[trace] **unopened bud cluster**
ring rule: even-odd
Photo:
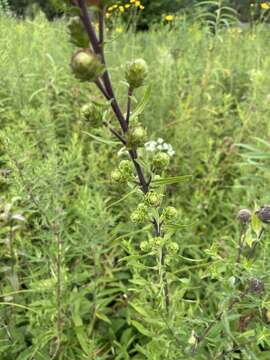
[[[88,103],[90,104],[85,104],[81,109],[81,115],[83,120],[87,122],[93,127],[97,127],[101,125],[103,116],[101,109],[96,105],[93,103]]]
[[[175,220],[178,214],[177,210],[175,210],[177,209],[171,206],[164,208],[163,212],[162,213],[162,218],[165,223],[167,222],[171,222],[171,221]]]
[[[129,160],[122,160],[119,165],[118,168],[111,173],[111,178],[113,182],[120,183],[124,183],[129,181],[132,180],[133,176],[133,165],[131,161]]]
[[[159,152],[154,155],[152,162],[153,171],[156,173],[160,173],[168,168],[170,161],[170,157],[167,153],[163,152]]]
[[[154,237],[150,239],[147,241],[142,241],[140,245],[140,249],[144,252],[148,252],[155,251],[159,250],[165,246],[167,255],[171,256],[175,255],[179,251],[179,247],[177,243],[166,240],[164,237],[157,236],[159,237]]]
[[[126,80],[128,83],[131,89],[135,89],[142,86],[148,74],[148,67],[146,63],[143,59],[136,59],[136,60],[129,62],[126,64],[125,75]]]
[[[139,204],[136,210],[132,212],[131,216],[130,217],[131,221],[136,224],[140,224],[144,223],[149,220],[148,208],[144,203],[140,203],[142,204]]]
[[[139,123],[138,123],[131,126],[130,127],[126,135],[127,146],[131,148],[134,148],[143,146],[145,142],[147,139],[147,130]]]
[[[72,56],[71,63],[71,67],[74,74],[79,80],[84,81],[88,81],[93,82],[97,80],[101,76],[104,71],[104,65],[101,63],[100,58],[89,49],[80,49]]]
[[[152,190],[145,195],[144,200],[147,205],[151,207],[159,207],[161,204],[163,197],[163,195],[162,194]]]

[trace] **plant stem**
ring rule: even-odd
[[[129,126],[130,115],[131,111],[131,104],[132,94],[133,92],[131,87],[129,87],[128,92],[127,107],[126,121],[128,126]]]

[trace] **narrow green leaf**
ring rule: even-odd
[[[108,145],[117,145],[120,143],[115,141],[105,139],[94,135],[85,131],[82,132],[87,135],[93,139],[94,140],[100,143],[102,143]]]
[[[165,185],[178,183],[186,181],[192,177],[191,175],[183,175],[185,176],[181,176],[171,177],[163,178],[155,180],[152,181],[152,184],[157,185]]]

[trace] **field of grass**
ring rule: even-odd
[[[241,264],[237,261],[238,241],[241,229],[235,215],[242,207],[256,211],[260,205],[269,203],[270,63],[269,30],[261,26],[243,31],[233,28],[222,31],[215,37],[197,23],[180,22],[174,30],[166,27],[136,34],[112,34],[106,48],[109,67],[121,105],[125,107],[124,63],[140,56],[149,64],[148,84],[151,92],[141,120],[147,127],[150,139],[163,138],[176,152],[169,170],[169,176],[192,175],[188,181],[167,187],[167,203],[179,209],[178,226],[171,230],[180,249],[169,264],[168,274],[171,302],[169,315],[156,305],[158,288],[153,282],[155,264],[140,253],[139,245],[147,236],[148,229],[132,224],[129,219],[137,200],[127,195],[131,189],[111,183],[110,174],[120,160],[117,153],[121,146],[115,143],[106,129],[93,129],[81,119],[80,108],[90,99],[103,101],[94,85],[79,83],[70,72],[70,58],[74,49],[68,40],[65,20],[49,23],[41,16],[32,21],[0,17],[0,186],[1,190],[0,217],[0,360],[60,360],[107,359],[125,360],[232,359],[269,359],[270,344],[269,239],[267,228],[251,259],[248,254],[261,228],[254,216],[251,230],[247,231]],[[145,87],[135,94],[139,102]]]

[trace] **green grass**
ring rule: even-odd
[[[176,152],[170,172],[171,176],[192,175],[191,181],[168,187],[169,203],[181,209],[180,222],[187,225],[175,233],[175,241],[180,245],[180,252],[173,265],[171,285],[175,292],[175,320],[169,329],[149,320],[140,307],[146,295],[135,281],[141,270],[135,260],[137,244],[146,236],[129,222],[129,215],[134,206],[132,197],[109,207],[129,191],[111,184],[110,173],[118,161],[116,148],[98,143],[84,133],[94,131],[80,119],[79,109],[90,97],[101,98],[94,86],[79,84],[70,73],[69,62],[73,50],[68,40],[64,21],[49,23],[42,17],[22,22],[15,19],[0,17],[0,61],[1,209],[8,214],[8,204],[12,204],[10,213],[23,215],[25,222],[3,218],[0,234],[0,274],[1,278],[0,325],[0,360],[51,359],[57,346],[56,339],[59,334],[55,288],[57,280],[57,262],[61,264],[61,346],[59,359],[169,359],[193,358],[189,352],[185,353],[192,330],[201,333],[207,321],[214,320],[214,315],[233,293],[227,282],[235,275],[235,263],[239,230],[235,217],[238,209],[268,202],[269,180],[267,159],[262,161],[262,153],[267,154],[267,148],[261,151],[261,157],[254,162],[240,156],[245,151],[237,145],[241,143],[257,146],[256,137],[269,141],[270,51],[268,30],[262,26],[241,33],[224,30],[216,39],[197,24],[182,23],[173,31],[163,28],[136,34],[121,34],[108,43],[106,50],[114,84],[124,106],[126,87],[121,65],[132,58],[143,57],[149,64],[150,99],[142,118],[152,139],[161,137],[171,144]],[[264,315],[269,306],[269,295],[266,291],[263,297],[249,298],[209,334],[209,342],[200,349],[197,359],[209,359],[231,348],[233,344],[242,345],[244,359],[269,359],[269,352],[260,352],[258,342],[267,350],[269,346],[269,326]],[[246,262],[243,266],[245,273],[241,279],[242,283],[253,277],[264,278],[266,290],[269,283],[269,247],[266,236],[256,263]],[[252,316],[244,330],[239,331],[239,316]],[[107,130],[96,130],[95,135],[111,138]],[[219,339],[221,329],[231,335],[225,339]],[[133,250],[134,259],[120,260]],[[178,346],[170,332],[172,328],[182,347]],[[138,102],[143,93],[143,89],[136,94]],[[159,316],[158,312],[148,316],[152,319]],[[61,255],[58,247],[61,238]]]

